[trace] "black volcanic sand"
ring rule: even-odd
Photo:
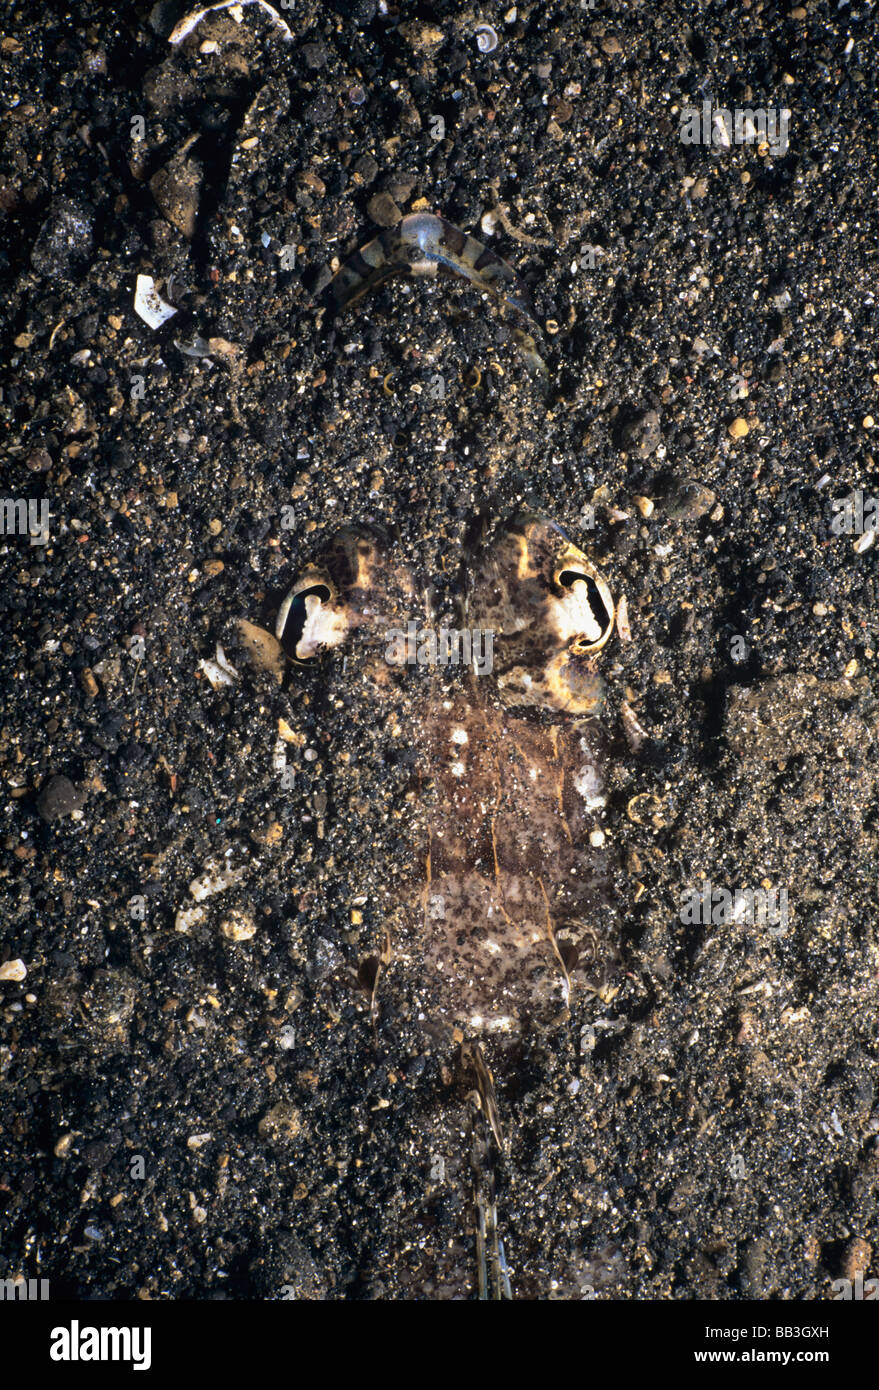
[[[878,1272],[879,1202],[876,555],[831,529],[833,500],[879,488],[870,426],[877,409],[877,129],[873,22],[865,5],[629,5],[619,14],[554,2],[496,9],[437,4],[427,20],[379,12],[373,0],[294,6],[288,44],[258,8],[211,16],[177,49],[166,40],[183,7],[99,5],[21,7],[2,24],[3,496],[50,502],[49,544],[3,538],[1,961],[24,961],[27,977],[0,982],[0,1273],[49,1277],[54,1297],[391,1298],[473,1293],[474,1270],[467,1200],[472,1108],[463,1085],[396,1008],[391,970],[375,1035],[363,995],[344,983],[370,919],[370,891],[404,854],[401,772],[385,728],[359,726],[314,670],[258,671],[239,642],[238,618],[270,627],[290,580],[342,521],[383,525],[447,611],[468,538],[525,503],[547,511],[590,551],[628,607],[631,641],[615,635],[602,657],[614,754],[607,827],[618,859],[613,906],[623,965],[612,999],[577,998],[567,1026],[527,1040],[496,1078],[511,1149],[498,1179],[500,1219],[517,1295],[827,1299],[838,1276]],[[536,394],[500,316],[464,283],[389,284],[333,325],[309,296],[319,270],[413,207],[437,211],[496,247],[525,276],[546,334],[551,395]],[[702,104],[790,110],[789,149],[683,145],[679,111]],[[682,893],[711,887],[786,891],[788,924],[681,920]],[[132,311],[137,274],[151,275],[178,315],[155,331]],[[245,871],[186,925],[190,883],[214,863]],[[215,692],[198,666],[220,643],[241,679]],[[362,757],[361,813],[339,793],[343,750]],[[480,21],[498,30],[493,52],[477,48]],[[276,765],[279,719],[285,721],[287,778]],[[210,358],[184,355],[197,334],[213,343]],[[626,702],[644,733],[625,738]]]

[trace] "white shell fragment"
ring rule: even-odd
[[[0,982],[11,982],[18,983],[24,980],[27,974],[27,968],[24,962],[20,958],[7,961],[0,966]]]
[[[239,678],[239,674],[236,668],[229,663],[221,646],[217,643],[215,660],[203,659],[199,662],[197,669],[205,675],[214,690],[219,690],[226,686],[232,686]]]
[[[207,898],[222,892],[240,881],[247,872],[246,868],[233,869],[229,866],[221,867],[216,864],[209,864],[201,875],[189,884],[189,892],[197,902],[202,902]]]
[[[237,23],[241,23],[244,16],[240,12],[245,5],[256,3],[269,15],[275,28],[279,30],[286,41],[292,41],[294,36],[288,25],[273,7],[264,0],[219,0],[219,2],[192,12],[179,21],[168,37],[168,41],[174,45],[180,44],[209,13],[230,8]]]
[[[134,300],[134,310],[153,330],[157,329],[177,313],[177,309],[162,298],[156,290],[155,282],[151,276],[141,274],[137,276]]]
[[[616,611],[616,622],[618,634],[622,642],[628,642],[632,641],[632,635],[628,612],[627,600],[625,595],[622,595],[618,601]]]
[[[182,934],[187,934],[192,926],[196,925],[205,918],[205,910],[200,907],[180,908],[175,917],[175,931]]]

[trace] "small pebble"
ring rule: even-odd
[[[190,139],[167,164],[155,172],[149,182],[149,188],[157,207],[167,221],[187,239],[191,240],[195,232],[203,173],[202,166],[196,160],[187,158],[186,151],[192,143]]]
[[[70,780],[61,774],[49,779],[40,790],[37,800],[37,812],[43,820],[50,823],[72,813],[81,807],[82,798]]]
[[[371,197],[367,206],[367,212],[369,216],[376,225],[387,228],[395,226],[402,218],[402,211],[388,192],[380,192]]]
[[[728,431],[731,437],[735,439],[743,438],[749,434],[749,426],[746,420],[742,417],[737,417],[730,425]]]
[[[632,636],[628,612],[627,598],[624,593],[619,599],[616,608],[616,621],[619,637],[622,642],[631,642]]]
[[[847,1244],[843,1259],[842,1270],[843,1276],[853,1282],[857,1276],[867,1277],[871,1269],[872,1251],[872,1244],[862,1237],[855,1237]]]
[[[234,910],[220,923],[220,932],[228,940],[235,942],[242,942],[253,938],[256,934],[256,926],[251,916],[245,912]]]
[[[667,515],[673,520],[685,522],[698,519],[711,511],[716,501],[716,493],[692,479],[684,479],[675,486],[663,503]]]
[[[296,1138],[301,1129],[301,1120],[299,1110],[292,1103],[282,1101],[273,1106],[259,1121],[258,1131],[261,1136],[274,1143],[288,1142]]]
[[[624,426],[621,433],[621,441],[623,450],[643,459],[654,453],[662,441],[662,436],[659,414],[654,410],[647,410],[642,412]]]
[[[19,983],[23,981],[27,974],[27,968],[24,962],[20,959],[16,959],[5,962],[0,966],[0,982],[10,982]]]

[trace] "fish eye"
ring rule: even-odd
[[[286,601],[279,613],[276,634],[286,653],[300,665],[313,665],[314,658],[303,659],[296,656],[297,647],[303,635],[307,615],[306,599],[311,596],[317,598],[322,605],[331,599],[331,590],[326,584],[316,583],[299,591]]]
[[[612,627],[614,617],[612,604],[607,586],[599,582],[592,575],[573,569],[564,569],[557,577],[557,581],[562,588],[570,591],[577,582],[586,584],[586,597],[588,605],[600,633],[597,641],[589,642],[580,637],[572,645],[572,650],[579,654],[596,650],[606,641]]]

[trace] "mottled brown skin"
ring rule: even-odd
[[[558,527],[542,518],[523,516],[511,523],[468,565],[461,626],[494,632],[494,671],[480,675],[459,666],[430,669],[388,662],[388,631],[418,619],[419,591],[407,567],[393,563],[377,538],[350,530],[340,533],[319,565],[305,572],[293,591],[317,590],[297,654],[308,657],[344,643],[349,684],[375,705],[376,722],[403,720],[416,752],[416,805],[412,820],[413,880],[389,921],[390,956],[414,983],[424,1029],[437,1039],[460,1042],[488,1037],[508,1038],[561,1020],[568,1009],[573,982],[599,988],[607,977],[614,953],[597,928],[609,871],[607,851],[601,846],[603,737],[601,731],[602,686],[593,664],[611,629],[614,608],[603,580]]]
[[[440,791],[429,828],[421,916],[413,914],[408,939],[401,944],[418,964],[433,1028],[458,1029],[467,1037],[514,1034],[530,1026],[545,1026],[564,1017],[570,997],[570,971],[581,957],[601,975],[597,946],[589,922],[606,878],[606,851],[592,848],[587,835],[598,824],[572,786],[574,770],[597,768],[598,738],[583,725],[571,731],[557,725],[542,728],[485,701],[474,677],[470,699],[449,700],[451,711],[433,711],[425,727],[427,766]],[[468,734],[468,744],[462,748],[451,740],[460,729]]]

